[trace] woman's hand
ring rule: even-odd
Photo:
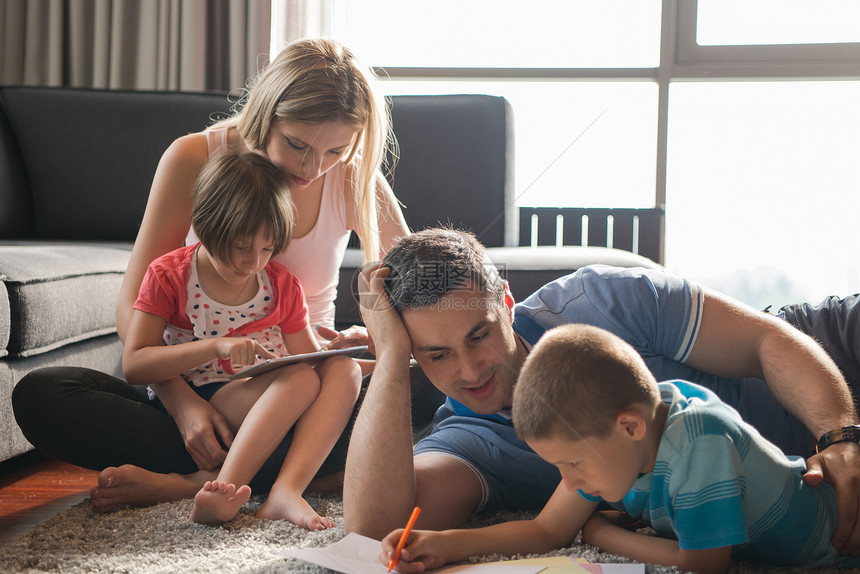
[[[203,470],[212,470],[221,466],[225,460],[227,452],[218,441],[218,436],[228,449],[232,442],[233,436],[225,419],[209,402],[201,399],[201,403],[187,404],[177,413],[171,413],[183,438],[186,449],[199,468]]]
[[[371,344],[369,336],[365,327],[357,325],[354,325],[342,331],[339,331],[320,325],[316,327],[316,332],[329,341],[324,349],[337,349]]]
[[[419,573],[442,566],[450,561],[451,550],[448,543],[450,539],[445,533],[436,531],[423,531],[413,530],[407,539],[407,543],[402,550],[394,569],[401,573]],[[402,534],[404,529],[397,529],[386,536],[382,541],[382,551],[379,557],[380,561],[387,567],[394,556],[395,550]]]
[[[178,378],[151,385],[169,413],[176,423],[184,442],[186,449],[200,470],[212,470],[219,467],[224,462],[227,453],[224,447],[229,448],[233,439],[233,434],[223,416],[208,402],[196,394],[183,379]]]

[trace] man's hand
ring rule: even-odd
[[[405,352],[407,356],[411,354],[411,339],[399,315],[390,302],[384,288],[385,279],[390,275],[390,268],[381,266],[381,264],[374,264],[362,270],[358,279],[358,288],[360,296],[360,311],[373,345],[373,352],[378,358],[380,351],[384,352],[394,349],[398,349]]]
[[[844,555],[860,555],[860,446],[850,442],[833,444],[807,460],[807,471],[803,478],[806,483],[813,486],[825,481],[834,486],[837,495],[838,515],[837,526],[833,536],[833,546]]]

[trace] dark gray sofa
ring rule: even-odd
[[[0,462],[31,449],[15,423],[9,398],[15,383],[29,371],[45,366],[78,365],[120,374],[121,345],[114,330],[115,301],[159,157],[174,138],[200,129],[229,112],[233,102],[224,94],[110,91],[51,88],[0,87]],[[515,296],[521,298],[543,283],[588,263],[656,266],[651,260],[618,248],[626,240],[619,234],[615,249],[594,246],[599,239],[590,241],[591,247],[526,247],[530,236],[548,236],[545,222],[535,235],[525,223],[522,229],[514,199],[512,110],[504,99],[490,96],[454,95],[446,96],[394,96],[392,115],[402,157],[390,177],[412,230],[445,222],[473,230],[491,250],[491,256],[511,283]],[[352,248],[343,263],[336,316],[340,326],[361,322],[352,287],[361,254]],[[570,224],[585,213],[566,211]],[[558,213],[552,210],[546,214],[554,227]],[[662,212],[653,220],[661,230]],[[574,233],[565,243],[579,243]],[[642,213],[643,221],[654,214]]]

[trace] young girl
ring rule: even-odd
[[[229,381],[229,375],[262,359],[319,350],[319,345],[309,325],[306,302],[299,282],[287,269],[270,259],[287,247],[293,227],[293,209],[284,175],[262,155],[228,148],[207,161],[194,187],[191,220],[201,242],[169,252],[152,262],[144,276],[128,330],[123,360],[124,373],[131,384],[148,385],[181,375],[192,389],[224,416],[235,438],[221,467],[196,495],[191,520],[214,525],[232,519],[252,493],[248,483],[291,428],[296,425],[290,449],[269,496],[258,512],[259,518],[284,519],[311,530],[331,527],[332,521],[318,516],[301,496],[346,425],[358,395],[361,370],[352,359],[334,356],[313,367],[302,362],[253,377]]]

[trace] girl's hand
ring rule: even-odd
[[[267,359],[276,358],[276,355],[271,353],[254,340],[246,338],[223,337],[216,339],[216,358],[223,361],[228,361],[233,365],[238,365],[243,366],[256,364],[257,356]]]
[[[451,550],[448,544],[449,539],[444,532],[412,530],[394,568],[398,572],[406,574],[419,573],[442,566],[451,561]],[[380,561],[387,567],[394,555],[398,543],[404,529],[397,529],[382,539],[382,551],[379,557]]]

